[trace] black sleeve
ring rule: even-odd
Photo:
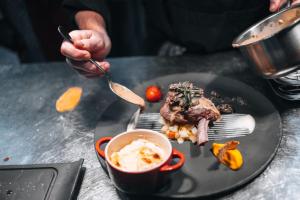
[[[76,13],[77,12],[81,10],[91,10],[99,13],[103,17],[105,22],[108,28],[110,21],[110,16],[108,8],[106,4],[105,0],[64,0],[63,2],[63,6],[68,9],[71,13],[72,17],[73,20]]]

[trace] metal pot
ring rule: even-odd
[[[300,68],[300,4],[292,7],[284,9],[264,19],[251,27],[237,37],[232,43],[233,47],[239,48],[245,57],[249,59],[251,63],[255,65],[258,70],[265,78],[271,79],[284,76]]]

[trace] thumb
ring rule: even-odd
[[[87,50],[88,52],[88,49],[86,49],[84,44],[81,39],[78,39],[73,41],[75,47],[81,49]]]

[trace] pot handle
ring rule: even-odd
[[[95,145],[95,148],[97,152],[99,155],[100,156],[104,159],[105,159],[105,154],[103,150],[101,149],[101,145],[104,143],[108,142],[113,138],[111,137],[102,137],[104,138],[100,138],[99,141],[98,139]]]
[[[177,150],[173,148],[171,156],[171,159],[175,158],[179,158],[179,160],[176,164],[172,165],[171,165],[168,163],[167,163],[160,168],[160,172],[169,172],[174,171],[180,169],[183,165],[185,161],[185,159],[184,154]]]

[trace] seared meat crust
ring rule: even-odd
[[[210,121],[215,121],[220,119],[220,113],[213,103],[208,99],[203,96],[203,89],[195,87],[192,83],[186,82],[182,83],[172,84],[169,87],[169,91],[167,95],[166,100],[160,111],[161,116],[166,120],[172,123],[185,124],[195,124],[197,125],[199,121],[203,118]]]

